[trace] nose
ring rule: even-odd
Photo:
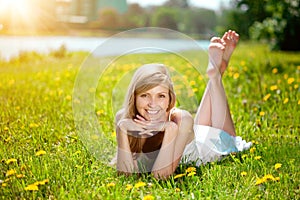
[[[148,106],[152,108],[156,106],[157,105],[157,101],[156,98],[152,98],[154,97],[150,98],[149,99]]]

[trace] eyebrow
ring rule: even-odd
[[[168,94],[170,92],[157,92],[157,94]],[[141,92],[143,93],[139,93],[142,94],[151,94],[148,92]]]

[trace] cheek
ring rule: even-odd
[[[165,99],[165,100],[161,102],[161,107],[164,107],[162,108],[167,109],[169,107],[170,101],[169,99]]]
[[[134,103],[136,103],[136,107],[139,108],[145,106],[145,101],[144,100],[140,98],[136,98],[136,102]]]

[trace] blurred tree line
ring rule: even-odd
[[[269,43],[271,48],[275,50],[300,51],[300,0],[230,0],[230,7],[221,7],[220,11],[216,11],[207,9],[194,7],[190,6],[188,0],[169,0],[163,6],[143,8],[136,4],[130,4],[127,12],[123,14],[118,14],[114,9],[110,8],[100,11],[99,16],[98,27],[103,28],[117,29],[122,30],[132,28],[150,26],[169,28],[175,30],[200,38],[205,39],[209,38],[213,35],[219,35],[230,28],[240,33],[242,39],[252,39],[262,41]]]
[[[217,24],[217,14],[212,10],[201,8],[194,7],[190,7],[187,0],[170,0],[161,6],[155,6],[144,8],[137,4],[129,4],[127,13],[122,14],[118,13],[114,8],[108,8],[100,10],[99,15],[99,20],[89,23],[90,27],[95,28],[117,30],[124,30],[132,28],[145,27],[150,27],[148,26],[167,28],[178,31],[197,37],[203,38],[207,38],[214,34],[214,28]]]
[[[215,35],[220,35],[229,29],[235,30],[240,34],[242,39],[253,39],[266,42],[271,45],[272,49],[281,50],[300,51],[300,0],[227,0],[230,2],[229,6],[222,6],[218,11],[190,6],[189,0],[168,0],[163,6],[153,6],[144,8],[136,4],[129,4],[127,12],[123,13],[119,13],[116,9],[110,7],[99,10],[97,20],[91,21],[80,25],[59,23],[55,19],[53,13],[55,13],[55,1],[49,1],[31,0],[33,5],[30,20],[26,20],[26,16],[20,17],[20,21],[18,24],[10,13],[19,14],[13,10],[3,9],[0,13],[0,32],[2,27],[8,27],[21,30],[25,30],[26,26],[39,30],[56,31],[71,27],[96,30],[122,31],[134,28],[151,26],[168,28],[182,32],[191,36],[197,39],[208,39]]]

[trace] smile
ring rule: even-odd
[[[154,115],[160,112],[158,111],[160,110],[146,110],[148,114]]]

